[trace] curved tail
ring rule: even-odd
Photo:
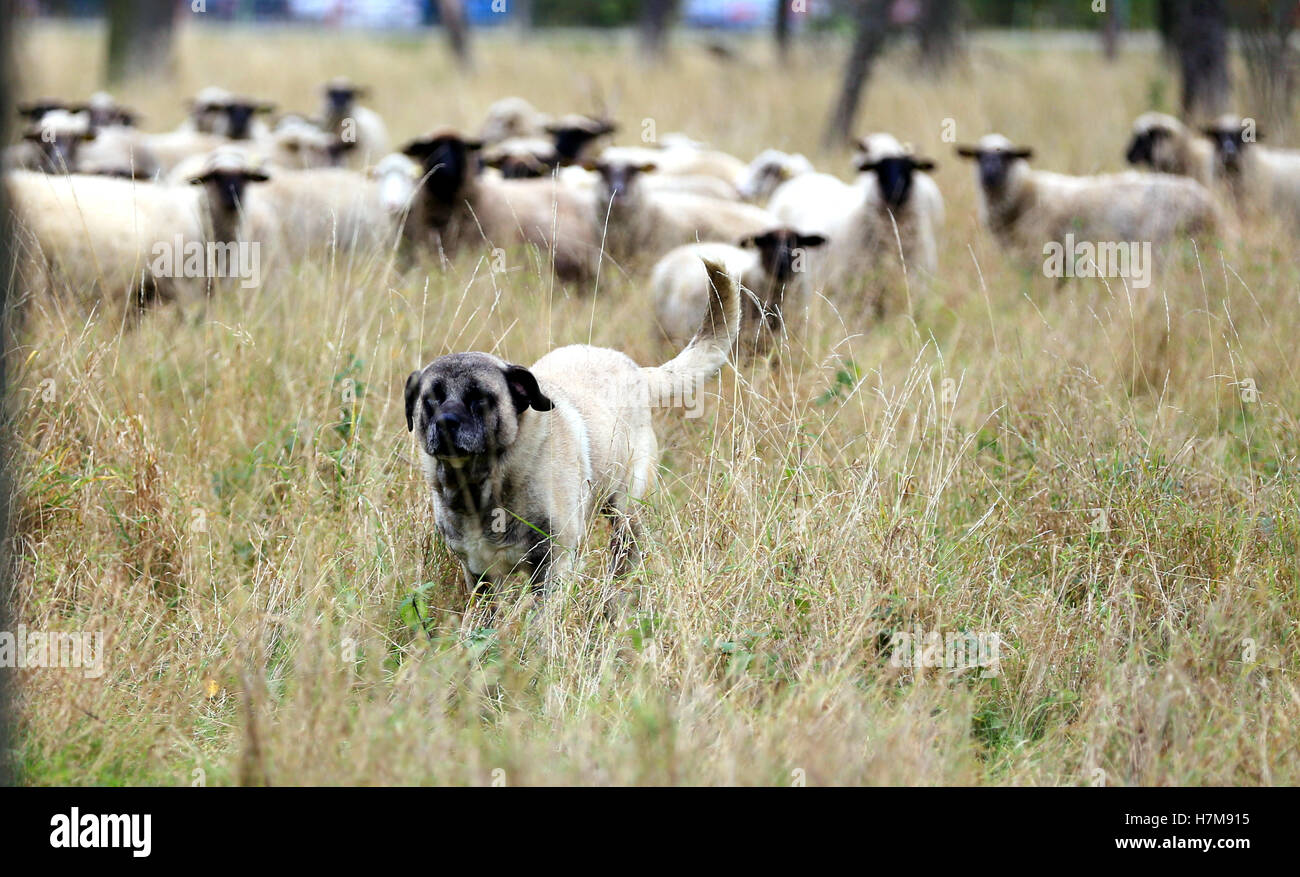
[[[695,398],[699,384],[716,374],[727,360],[739,334],[741,317],[741,304],[738,284],[717,261],[703,260],[707,272],[709,289],[709,305],[700,327],[688,345],[676,357],[660,366],[640,369],[653,398],[679,400],[676,404],[680,406]]]

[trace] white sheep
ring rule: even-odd
[[[748,165],[730,154],[716,150],[702,149],[677,143],[678,144],[656,147],[628,146],[610,146],[600,153],[598,160],[610,164],[635,165],[653,165],[659,174],[679,176],[710,176],[719,179],[734,189],[744,180],[748,171]]]
[[[198,187],[176,187],[97,176],[38,174],[17,170],[4,178],[15,216],[20,268],[27,290],[36,295],[70,295],[77,299],[99,302],[116,312],[134,309],[154,300],[191,299],[202,295],[212,280],[209,243],[217,243],[206,233],[202,199]]]
[[[381,116],[375,111],[357,103],[357,98],[365,96],[369,90],[343,77],[335,77],[322,87],[324,103],[321,129],[338,137],[344,145],[347,165],[356,168],[367,166],[389,152],[389,138],[387,128]]]
[[[1292,228],[1300,231],[1300,151],[1264,146],[1258,143],[1260,133],[1251,123],[1234,116],[1223,116],[1205,129],[1215,148],[1216,172],[1224,181],[1239,212],[1244,215],[1276,214]]]
[[[899,291],[920,283],[921,290],[937,270],[937,232],[944,219],[943,199],[932,179],[925,172],[935,167],[932,161],[917,157],[890,135],[880,134],[861,139],[856,163],[861,175],[851,184],[824,173],[804,173],[779,186],[769,201],[769,209],[783,225],[826,236],[828,243],[813,255],[810,273],[814,287],[845,299],[861,300],[881,314]]]
[[[766,204],[780,185],[800,175],[814,173],[815,169],[809,160],[801,154],[791,154],[773,149],[765,149],[750,163],[736,186],[740,196],[751,203]]]
[[[601,177],[595,205],[599,234],[605,241],[605,248],[616,260],[657,259],[673,247],[694,241],[733,241],[762,232],[777,225],[770,213],[754,205],[687,192],[657,189],[645,183],[657,166],[652,163],[613,161],[602,158],[591,166]]]
[[[576,114],[564,116],[546,125],[548,137],[513,137],[485,146],[480,155],[483,165],[499,170],[504,177],[510,179],[535,178],[549,175],[557,168],[584,164],[589,161],[599,140],[616,129],[610,122]]]
[[[807,250],[826,243],[821,235],[804,235],[792,229],[776,228],[746,238],[738,245],[715,243],[688,244],[672,249],[657,262],[651,273],[651,286],[658,324],[667,338],[678,345],[686,343],[700,324],[709,302],[709,286],[703,260],[713,261],[724,266],[728,273],[737,278],[742,288],[742,321],[737,343],[746,351],[763,352],[775,338],[794,328],[807,305],[809,290],[800,280],[806,267]]]
[[[958,155],[975,160],[981,215],[985,225],[1005,247],[1040,259],[1048,242],[1060,242],[1068,232],[1078,241],[1115,243],[1128,242],[1162,245],[1181,235],[1213,235],[1225,230],[1224,218],[1210,192],[1193,179],[1165,174],[1129,172],[1097,176],[1071,176],[1030,169],[1028,162],[1033,150],[1016,146],[1000,134],[989,134],[976,145],[958,147]]]
[[[551,117],[536,110],[531,103],[520,97],[507,97],[494,102],[488,109],[485,120],[479,131],[478,141],[484,145],[489,146],[511,138],[544,137],[547,125],[551,122]]]
[[[1133,124],[1132,137],[1125,154],[1127,162],[1132,165],[1146,167],[1154,171],[1190,177],[1208,187],[1214,180],[1215,149],[1211,140],[1190,129],[1174,117],[1159,112],[1148,112],[1139,116]]]
[[[593,274],[599,254],[594,205],[590,192],[577,191],[558,178],[512,179],[477,172],[476,153],[483,147],[480,142],[463,138],[454,131],[436,131],[408,143],[402,152],[420,163],[422,179],[403,233],[415,245],[452,257],[465,248],[492,250],[522,244],[536,246],[551,256],[558,279],[582,282]]]

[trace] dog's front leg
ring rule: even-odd
[[[467,606],[462,626],[467,633],[476,629],[491,626],[495,619],[496,607],[492,599],[496,584],[492,577],[485,573],[473,573],[467,565],[462,564],[467,592]]]

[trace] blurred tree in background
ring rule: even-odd
[[[1238,0],[1232,7],[1233,22],[1238,29],[1251,95],[1251,109],[1264,129],[1279,134],[1289,131],[1293,125],[1294,90],[1297,77],[1297,56],[1291,45],[1291,35],[1300,14],[1300,4],[1292,0]]]
[[[170,63],[173,37],[178,7],[174,0],[110,0],[107,7],[108,41],[106,79],[110,85],[134,76],[152,74],[166,69]]]
[[[1192,119],[1208,119],[1225,111],[1231,94],[1231,83],[1228,62],[1228,20],[1226,0],[1184,0],[1171,6],[1171,33],[1173,46],[1182,77],[1182,106],[1184,115]]]

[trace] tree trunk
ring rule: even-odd
[[[677,0],[644,0],[640,28],[640,41],[643,54],[650,59],[661,59],[665,52],[667,37],[673,15],[677,5]]]
[[[116,84],[132,77],[164,72],[170,65],[177,7],[175,0],[110,0],[106,9],[109,25],[106,79],[109,84]]]
[[[783,64],[787,64],[789,60],[789,52],[791,21],[791,6],[792,0],[776,0],[776,12],[774,30],[774,37],[776,45],[778,61]]]
[[[12,503],[11,440],[13,433],[7,380],[12,351],[10,309],[23,296],[10,285],[16,281],[14,263],[16,246],[10,227],[11,220],[5,186],[0,186],[0,421],[4,422],[0,430],[0,631],[12,631],[13,588],[10,527]],[[0,142],[8,142],[10,120],[14,117],[9,86],[14,81],[10,58],[10,45],[17,3],[0,3]],[[12,711],[14,670],[0,670],[0,788],[15,783],[15,767],[11,761],[14,748]]]
[[[522,31],[530,31],[534,25],[534,0],[515,0],[514,4],[515,14],[515,24],[518,29]]]
[[[1231,95],[1227,45],[1227,18],[1224,0],[1185,0],[1172,6],[1174,43],[1182,78],[1182,104],[1184,115],[1191,119],[1209,119],[1223,112]]]
[[[917,24],[921,60],[922,66],[935,73],[942,72],[960,50],[959,32],[960,0],[924,0]]]
[[[1104,55],[1108,61],[1113,62],[1118,58],[1120,38],[1125,25],[1127,0],[1111,0],[1107,7],[1102,29],[1102,38]]]
[[[1274,137],[1281,138],[1292,125],[1295,82],[1297,75],[1295,54],[1290,45],[1290,38],[1298,8],[1294,0],[1252,0],[1235,7],[1234,22],[1239,30],[1243,55],[1252,94],[1250,104],[1263,118],[1262,126]]]
[[[463,0],[437,0],[441,23],[447,35],[448,42],[457,64],[462,70],[468,70],[472,64],[468,19],[466,15]]]
[[[890,0],[861,0],[857,14],[855,38],[845,67],[840,91],[823,137],[823,147],[829,149],[845,143],[852,134],[861,96],[873,63],[885,44],[888,34]]]

